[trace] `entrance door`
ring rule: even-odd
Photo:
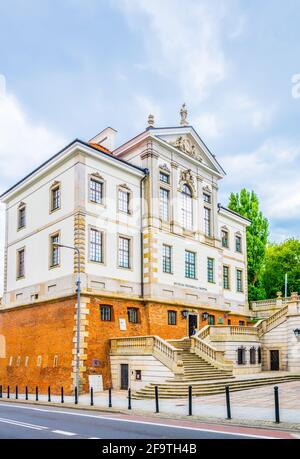
[[[270,353],[270,366],[272,371],[279,371],[279,350],[271,350]]]
[[[192,336],[193,334],[194,327],[197,328],[198,320],[198,316],[193,314],[189,314],[188,317],[188,326],[189,336]]]
[[[128,390],[128,377],[129,373],[128,364],[121,364],[121,390]]]

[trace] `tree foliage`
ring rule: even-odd
[[[257,196],[253,191],[249,192],[244,188],[238,193],[231,193],[228,208],[251,220],[251,224],[247,227],[247,248],[248,270],[248,295],[249,301],[264,299],[266,293],[262,281],[262,272],[264,264],[268,237],[268,221],[263,215],[259,208],[259,201]]]
[[[289,239],[284,242],[277,244],[273,243],[268,245],[266,252],[265,265],[263,275],[263,284],[267,298],[272,298],[276,297],[276,293],[280,291],[284,294],[285,273],[288,273],[288,296],[293,292],[300,292],[300,241],[296,239]]]

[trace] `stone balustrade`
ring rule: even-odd
[[[152,355],[173,372],[176,377],[180,378],[184,372],[183,363],[181,359],[181,351],[168,342],[157,336],[137,336],[135,337],[128,337],[114,338],[110,340],[111,346],[110,355],[120,355],[124,356],[129,355]]]
[[[233,367],[230,361],[225,359],[224,355],[224,351],[217,350],[212,346],[201,339],[197,336],[193,336],[191,339],[191,352],[194,353],[205,360],[210,362],[211,364],[220,369],[227,370],[231,371]]]

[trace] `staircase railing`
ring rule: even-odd
[[[191,339],[191,351],[197,355],[210,363],[216,367],[220,369],[232,371],[233,367],[231,361],[227,360],[224,356],[224,352],[216,349],[210,345],[205,342],[197,336],[193,336]]]
[[[181,351],[163,339],[157,336],[138,336],[136,337],[126,337],[114,338],[110,339],[111,345],[110,355],[120,355],[124,356],[129,355],[152,355],[167,367],[177,376],[184,375],[184,370],[183,363],[181,359]]]
[[[287,315],[288,309],[288,305],[286,305],[278,311],[273,314],[268,318],[263,320],[254,326],[254,327],[257,331],[259,337],[268,332],[283,322],[286,315]]]

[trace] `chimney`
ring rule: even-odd
[[[102,146],[108,149],[109,151],[113,151],[115,148],[115,139],[117,132],[116,130],[110,127],[107,127],[93,138],[89,140],[89,143],[94,143]]]

